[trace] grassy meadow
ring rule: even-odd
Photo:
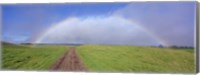
[[[76,49],[86,67],[90,70],[88,71],[97,72],[156,72],[167,73],[165,72],[174,73],[184,73],[182,72],[189,73],[194,73],[195,71],[195,61],[194,50],[192,49],[182,49],[160,48],[147,47],[133,46],[122,46],[100,45],[82,45],[80,46],[76,46]],[[3,44],[2,47],[2,69],[5,70],[48,70],[55,62],[60,57],[67,51],[68,47],[67,46],[41,45],[43,46],[32,47],[29,45],[17,45]]]
[[[194,50],[190,49],[180,49],[160,48],[145,47],[131,46],[117,46],[99,45],[85,45],[78,47],[77,50],[80,55],[82,60],[86,66],[87,66],[90,71],[103,72],[162,72],[177,73],[179,72],[184,73],[182,72],[189,73],[194,73],[195,71],[195,65]]]
[[[19,45],[3,44],[2,47],[2,69],[5,70],[47,70],[54,64],[57,59],[63,55],[67,48],[65,47],[67,46],[46,46],[32,47],[29,45]]]

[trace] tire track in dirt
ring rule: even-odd
[[[57,61],[56,62],[50,69],[51,70],[66,71],[88,71],[85,66],[81,60],[79,55],[77,53],[75,47],[70,47],[68,51]]]

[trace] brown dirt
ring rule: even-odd
[[[51,70],[67,71],[87,71],[87,70],[83,63],[80,59],[80,58],[75,49],[75,47],[70,47],[68,51],[57,61],[56,62],[50,69]]]

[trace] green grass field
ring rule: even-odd
[[[180,49],[160,48],[143,47],[131,46],[120,46],[92,45],[84,45],[77,48],[79,55],[80,53],[81,58],[84,62],[84,63],[88,68],[90,71],[103,72],[166,72],[164,73],[168,72],[170,73],[179,72],[184,73],[182,72],[189,73],[194,73],[195,71],[195,60],[194,51],[191,49]]]
[[[181,49],[159,48],[146,47],[132,46],[119,46],[99,45],[81,45],[83,46],[78,46],[76,47],[77,51],[86,67],[91,71],[96,72],[163,72],[170,72],[168,73],[177,72],[194,73],[195,71],[195,61],[194,50],[190,49]],[[56,60],[63,55],[66,50],[67,52],[67,47],[65,46],[50,46],[46,45],[34,47],[27,45],[22,46],[24,45],[17,46],[15,45],[3,44],[2,53],[3,56],[2,61],[2,66],[3,70],[47,70],[54,64]]]
[[[35,47],[31,47],[27,45],[21,46],[23,45],[19,46],[6,44],[3,44],[2,47],[2,57],[3,55],[2,62],[2,69],[5,70],[47,70],[54,64],[57,59],[63,55],[67,48],[65,47],[67,46],[43,46]]]

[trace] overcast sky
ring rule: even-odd
[[[53,43],[57,44],[62,43],[69,43],[96,44],[106,44],[127,45],[131,45],[150,46],[154,45],[156,46],[160,44],[167,46],[175,45],[182,46],[194,46],[195,29],[196,11],[195,12],[196,2],[138,2],[132,3],[90,3],[58,4],[28,4],[6,5],[2,5],[2,17],[3,21],[2,30],[2,37],[3,41],[15,43]]]

